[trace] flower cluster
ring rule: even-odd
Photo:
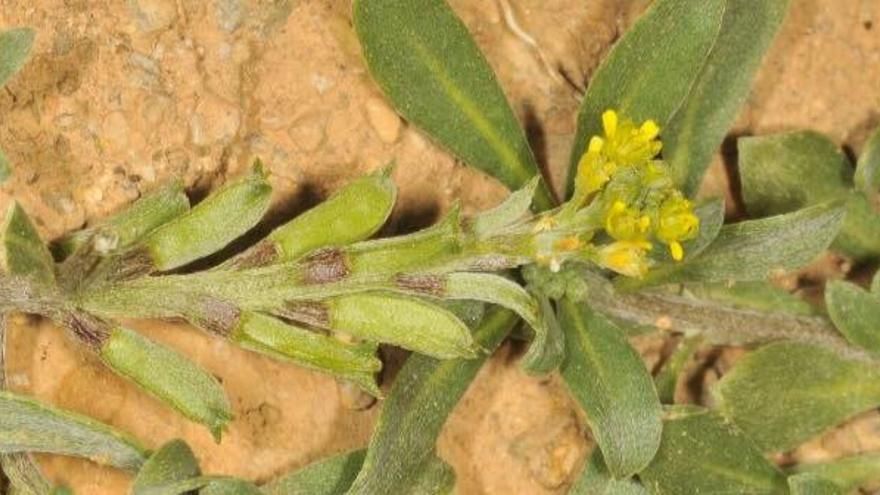
[[[557,236],[544,236],[543,245],[539,246],[539,261],[545,260],[552,270],[558,269],[560,260],[580,256],[591,260],[603,267],[628,276],[643,276],[650,265],[648,254],[656,242],[665,245],[674,260],[679,261],[685,256],[682,242],[694,238],[699,228],[699,220],[693,211],[693,204],[676,188],[668,165],[657,157],[663,145],[658,139],[660,128],[652,119],[638,125],[627,119],[620,118],[614,110],[608,110],[602,116],[604,135],[592,137],[585,152],[579,161],[572,200],[555,215],[543,218],[535,228],[536,232],[553,230]],[[582,220],[576,224],[582,227],[586,218],[587,228],[566,236],[564,226],[577,217]]]

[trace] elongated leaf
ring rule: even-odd
[[[788,480],[791,495],[844,495],[845,492],[837,485],[829,480],[812,473],[804,473],[789,477]]]
[[[33,399],[0,390],[0,453],[35,452],[51,453],[83,457],[104,464],[126,469],[137,469],[145,460],[145,450],[134,440],[126,435],[92,419],[46,405]]]
[[[481,213],[474,218],[473,227],[474,234],[479,238],[483,238],[500,233],[507,227],[522,219],[529,213],[536,189],[540,183],[540,177],[535,177],[523,187],[513,192],[497,207]]]
[[[158,344],[136,332],[123,327],[117,327],[100,349],[101,357],[113,371],[131,380],[146,391],[174,408],[190,419],[207,426],[218,441],[223,430],[232,416],[230,404],[222,387],[214,377],[179,353]],[[162,370],[161,374],[155,371]]]
[[[851,343],[876,354],[880,354],[880,296],[870,293],[851,283],[843,281],[830,281],[826,284],[825,297],[826,305],[829,315],[837,328]]]
[[[440,307],[418,299],[391,293],[359,293],[335,298],[327,302],[329,323],[331,329],[345,332],[358,337],[378,342],[392,343],[411,350],[440,358],[465,357],[474,357],[476,352],[470,331],[462,322],[451,313]]]
[[[32,29],[26,28],[18,28],[0,32],[0,87],[22,67],[27,59],[36,34]]]
[[[695,284],[686,284],[687,291],[696,297],[724,303],[738,308],[751,309],[767,312],[781,312],[804,316],[815,316],[817,312],[816,308],[806,301],[778,287],[767,281],[747,281],[730,284],[726,282]]]
[[[880,220],[865,193],[853,192],[853,171],[848,159],[829,138],[811,131],[799,131],[790,133],[741,139],[739,143],[740,157],[740,171],[745,205],[751,214],[760,216],[788,212],[825,201],[839,199],[847,201],[845,220],[834,246],[857,258],[864,258],[880,254]]]
[[[263,495],[262,491],[253,483],[243,480],[242,479],[220,479],[212,481],[199,492],[200,495]]]
[[[446,287],[448,298],[467,299],[497,304],[514,311],[535,331],[535,337],[522,361],[523,368],[528,372],[534,374],[545,374],[557,369],[564,355],[564,339],[552,315],[552,308],[548,303],[546,307],[539,306],[539,301],[514,282],[501,276],[479,273],[453,273],[448,276]]]
[[[880,185],[880,174],[877,173],[880,168],[880,126],[873,133],[866,143],[859,157],[854,177],[855,187],[861,192],[871,195],[876,194],[878,185]]]
[[[497,178],[511,189],[519,188],[539,172],[527,141],[491,69],[465,27],[444,0],[355,0],[354,5],[354,22],[371,74],[399,112],[461,158],[465,163]],[[550,207],[552,201],[549,191],[543,185],[536,198],[536,203],[543,208]]]
[[[141,468],[134,480],[131,491],[132,495],[145,495],[149,493],[159,495],[167,492],[169,485],[201,475],[198,463],[192,451],[183,440],[174,440],[167,443],[151,455]]]
[[[406,493],[410,495],[451,495],[455,484],[455,473],[451,466],[437,456],[433,456],[427,460],[418,470],[418,476],[408,486]]]
[[[656,457],[647,468],[639,474],[641,480],[652,494],[672,495],[677,494],[688,495],[697,493],[714,494],[748,494],[753,495],[786,493],[786,478],[757,451],[747,437],[724,422],[720,415],[701,408],[680,406],[668,409],[665,417],[662,442]]]
[[[357,450],[321,460],[284,476],[262,487],[263,492],[269,495],[342,495],[348,490],[361,468],[366,452],[365,450]]]
[[[765,346],[747,356],[722,378],[713,391],[719,411],[742,430],[764,451],[787,450],[829,429],[857,413],[880,405],[880,370],[869,365],[842,357],[829,350],[802,343],[780,342]]]
[[[39,236],[32,222],[18,203],[13,203],[8,210],[5,218],[0,226],[0,273],[29,277],[45,284],[51,284],[54,280],[53,261],[48,249]]]
[[[663,132],[664,158],[668,161],[679,184],[689,196],[697,192],[706,169],[748,95],[753,78],[785,15],[790,0],[765,0],[758,2],[747,0],[727,0],[718,37],[687,96]]]
[[[880,454],[862,454],[825,462],[797,464],[791,470],[795,473],[814,474],[831,481],[841,487],[844,492],[849,492],[856,488],[867,484],[880,482]]]
[[[631,479],[615,479],[609,472],[599,449],[595,449],[589,458],[581,474],[569,492],[569,495],[647,495],[647,490],[639,483]]]
[[[488,356],[484,355],[468,360],[458,359],[441,361],[421,355],[412,355],[400,371],[382,411],[362,468],[348,494],[381,495],[407,494],[406,490],[420,475],[420,468],[433,456],[437,438],[449,414],[461,398]],[[490,310],[474,333],[475,341],[488,352],[494,350],[509,332],[516,319],[514,313],[497,307]]]
[[[645,467],[657,451],[662,428],[660,403],[651,378],[640,356],[628,343],[619,329],[593,311],[566,298],[559,303],[559,320],[564,332],[567,355],[561,369],[562,375],[570,391],[586,413],[588,423],[612,475],[617,478],[628,477]]]
[[[580,109],[568,180],[571,192],[577,164],[591,136],[600,135],[601,114],[607,109],[616,108],[624,115],[636,121],[653,119],[663,128],[687,96],[707,58],[721,28],[725,0],[707,0],[696,3],[690,0],[656,0],[649,9],[617,43],[594,74]]]
[[[654,379],[660,401],[665,404],[670,404],[674,403],[676,389],[680,379],[698,347],[702,342],[701,336],[685,337],[679,342],[677,348],[664,364],[660,372],[656,375]]]
[[[622,287],[633,287],[682,282],[714,282],[764,280],[774,271],[794,269],[809,263],[827,248],[838,232],[843,218],[844,210],[840,202],[832,202],[809,207],[792,213],[724,226],[715,241],[695,257],[677,264],[669,264],[652,269],[643,279],[625,279],[618,284]]]

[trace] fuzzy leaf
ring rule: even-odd
[[[174,483],[196,477],[201,474],[198,462],[189,446],[183,440],[174,440],[167,443],[151,455],[141,468],[134,480],[131,491],[132,495],[144,495],[150,493],[158,495],[167,492],[167,488]]]
[[[199,492],[199,495],[264,495],[258,487],[251,483],[242,479],[223,479],[213,480]]]
[[[804,463],[795,465],[792,469],[793,473],[813,474],[829,480],[841,487],[844,492],[849,492],[863,485],[880,482],[880,454],[862,454],[819,463]]]
[[[369,446],[364,465],[348,493],[352,495],[382,495],[408,494],[407,487],[421,476],[421,469],[434,455],[437,438],[449,414],[461,398],[488,357],[486,353],[474,359],[437,360],[423,355],[412,355],[401,369],[385,403]],[[491,352],[500,344],[516,321],[514,313],[497,307],[490,310],[474,333],[475,340],[483,348]]]
[[[474,357],[476,352],[471,334],[467,326],[451,313],[440,307],[416,298],[390,293],[371,292],[340,296],[327,301],[329,325],[330,329],[346,332],[357,337],[377,342],[390,343],[424,354],[440,358]]]
[[[13,454],[4,454],[0,455],[0,471],[9,481],[9,495],[49,495],[52,489],[48,481],[42,473],[39,466],[30,454],[22,453],[15,453]]]
[[[702,341],[700,336],[684,337],[678,344],[674,352],[667,360],[660,371],[654,379],[660,401],[665,404],[674,404],[675,394],[680,379],[686,368]]]
[[[485,238],[499,233],[509,226],[526,217],[529,212],[537,188],[540,182],[540,177],[535,177],[523,187],[513,192],[499,205],[489,210],[482,212],[474,218],[473,225],[474,234],[479,238]]]
[[[23,66],[27,59],[29,54],[36,34],[32,29],[26,28],[16,28],[0,32],[0,87]]]
[[[662,428],[660,403],[650,375],[638,353],[630,346],[621,330],[583,305],[566,298],[559,303],[559,322],[564,332],[567,355],[561,369],[562,375],[570,391],[586,413],[587,421],[612,475],[617,478],[631,476],[646,466],[657,452]]]
[[[525,136],[492,70],[463,24],[443,0],[355,0],[354,5],[354,23],[372,76],[400,113],[462,159],[467,164],[495,177],[511,189],[519,188],[538,173],[536,162]],[[553,202],[548,190],[543,185],[536,198],[537,205],[547,209]]]
[[[218,441],[222,431],[232,416],[230,404],[222,387],[214,377],[184,356],[143,336],[137,332],[121,327],[117,327],[100,349],[100,354],[105,363],[115,372],[131,380],[143,389],[177,410],[190,419],[207,426]],[[162,369],[162,373],[155,372]]]
[[[317,461],[302,468],[285,475],[278,479],[263,486],[262,489],[266,495],[342,495],[348,490],[361,468],[366,452],[365,450],[357,450]]]
[[[616,479],[610,474],[599,449],[594,449],[579,477],[570,490],[568,495],[648,495],[647,490],[639,483],[631,479]]]
[[[851,343],[876,354],[880,354],[880,296],[870,293],[851,283],[843,281],[830,281],[826,284],[825,297],[826,305],[829,315],[837,328]]]
[[[704,409],[690,406],[668,408],[665,418],[661,446],[651,464],[638,475],[651,494],[673,495],[678,494],[687,495],[696,493],[717,494],[748,494],[752,495],[785,493],[786,482],[784,476],[757,451],[745,435],[725,423],[723,419],[715,413]]]
[[[594,74],[580,109],[568,178],[568,190],[571,191],[578,161],[586,150],[586,146],[591,136],[602,134],[600,116],[607,109],[614,109],[637,122],[652,118],[663,128],[682,103],[700,73],[721,28],[725,0],[704,0],[696,4],[691,0],[657,0],[615,45]]]
[[[667,283],[690,282],[716,282],[764,280],[774,271],[795,269],[809,263],[827,248],[838,232],[844,213],[843,205],[839,202],[830,202],[802,209],[792,213],[732,224],[724,226],[715,241],[693,258],[680,263],[663,265],[652,269],[642,280],[629,278],[619,282],[619,286],[627,288]]]
[[[791,495],[844,495],[845,492],[837,485],[829,480],[812,473],[805,473],[792,476],[788,478],[788,482]]]
[[[752,309],[764,312],[781,312],[803,316],[816,316],[817,309],[805,300],[778,287],[767,281],[746,281],[733,283],[722,282],[698,284],[687,284],[686,288],[689,293],[701,299],[706,299],[727,304],[737,308]]]
[[[791,449],[842,422],[855,414],[880,405],[880,371],[869,365],[842,357],[829,350],[807,344],[788,342],[780,342],[765,346],[749,354],[721,379],[713,391],[720,412],[742,430],[765,452]]]
[[[54,271],[52,257],[29,218],[18,203],[12,203],[0,228],[0,273],[31,278],[45,284],[50,284],[54,282]]]
[[[30,398],[18,395],[10,392],[0,391],[0,453],[36,452],[61,454],[87,458],[93,461],[125,469],[135,470],[145,462],[145,450],[134,440],[128,436],[90,418],[49,406]]]
[[[878,168],[880,168],[880,126],[873,133],[865,144],[858,160],[854,176],[854,181],[856,189],[864,193],[871,195],[876,194],[878,186],[880,186],[880,175],[878,175]]]
[[[662,133],[664,145],[663,156],[669,163],[678,182],[689,196],[695,194],[707,168],[747,97],[755,74],[785,15],[789,0],[765,0],[758,2],[750,0],[727,0],[719,34],[703,66],[683,103]]]

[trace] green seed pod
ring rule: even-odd
[[[375,374],[381,370],[382,363],[376,356],[376,345],[372,343],[349,344],[332,337],[290,325],[272,317],[252,312],[243,312],[238,324],[229,335],[230,340],[245,348],[279,359],[296,363],[302,366],[350,380],[369,393],[377,397],[381,395],[375,380]]]
[[[31,221],[18,203],[14,203],[7,212],[5,219],[0,227],[0,271],[9,275],[26,276],[43,283],[50,284],[54,282],[53,260],[47,248],[40,238]]]
[[[424,354],[440,358],[475,357],[477,350],[468,328],[449,311],[419,299],[392,293],[378,292],[365,292],[336,297],[322,302],[304,302],[292,303],[289,308],[291,317],[326,328],[342,332],[367,340],[392,344]]]
[[[249,175],[226,185],[197,205],[187,213],[163,225],[146,236],[142,244],[155,268],[161,271],[176,268],[216,252],[226,246],[256,225],[268,209],[271,190],[259,161]]]
[[[100,346],[99,354],[107,365],[117,373],[132,380],[145,390],[176,409],[188,418],[207,426],[218,441],[225,426],[232,417],[231,407],[223,389],[215,378],[182,355],[150,340],[136,332],[122,327],[115,327]]]
[[[325,201],[272,232],[267,238],[276,243],[280,260],[294,260],[308,252],[325,246],[342,246],[370,237],[382,227],[388,218],[396,201],[396,187],[386,172],[370,175],[359,179],[344,187]]]
[[[126,208],[93,227],[81,230],[63,237],[52,246],[57,259],[64,259],[88,242],[93,239],[95,249],[101,254],[126,249],[160,226],[185,213],[189,208],[189,201],[184,191],[183,182],[175,180],[144,196]]]

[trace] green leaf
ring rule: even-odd
[[[493,274],[460,272],[448,274],[445,297],[480,301],[499,305],[514,311],[535,331],[535,337],[522,359],[522,365],[525,371],[532,374],[545,374],[554,371],[559,365],[564,355],[564,340],[552,315],[552,307],[542,308],[537,300],[518,284],[506,278]]]
[[[705,62],[682,104],[662,133],[664,148],[663,155],[670,165],[677,180],[687,194],[692,195],[697,191],[707,168],[747,97],[755,74],[785,15],[789,0],[727,0],[719,34]]]
[[[451,495],[455,484],[455,472],[447,463],[435,455],[425,461],[423,465],[418,468],[418,476],[410,483],[406,492],[409,495]]]
[[[232,417],[231,407],[222,387],[214,377],[184,356],[143,336],[137,332],[121,327],[116,327],[100,348],[100,356],[113,371],[131,380],[146,391],[174,408],[188,418],[207,426],[218,441],[222,431]],[[162,373],[155,372],[162,369]]]
[[[263,492],[267,495],[342,495],[348,490],[362,466],[367,450],[357,450],[323,459],[292,472],[262,487]]]
[[[650,375],[640,355],[628,344],[621,330],[582,304],[578,304],[567,298],[559,302],[559,320],[565,335],[566,358],[561,369],[562,375],[571,393],[586,413],[587,421],[612,475],[617,478],[631,476],[646,466],[657,452],[662,428],[660,403]]]
[[[18,28],[0,32],[0,87],[25,64],[27,59],[36,34],[32,29],[26,28]]]
[[[652,118],[663,128],[681,105],[700,73],[721,28],[725,0],[705,0],[696,4],[691,0],[656,0],[649,9],[615,45],[596,71],[591,81],[580,110],[568,178],[568,191],[572,190],[577,164],[591,136],[602,134],[600,116],[606,109],[616,109],[623,115],[637,122]]]
[[[880,454],[862,454],[824,462],[796,464],[791,471],[795,473],[814,474],[833,482],[842,488],[844,492],[849,492],[863,485],[880,482]]]
[[[520,188],[539,172],[525,136],[490,67],[463,24],[443,0],[355,0],[354,5],[354,22],[370,72],[380,87],[402,115],[425,131],[469,165],[493,176],[512,189]],[[547,209],[554,203],[545,185],[539,191],[535,204]]]
[[[196,477],[201,474],[198,462],[189,446],[183,440],[172,440],[153,453],[140,470],[134,480],[131,491],[132,495],[141,495],[149,493],[159,494],[167,492],[167,488],[174,483]]]
[[[756,450],[747,437],[726,423],[716,413],[692,406],[680,406],[668,409],[665,419],[661,446],[651,464],[638,475],[651,494],[673,495],[677,494],[688,495],[697,493],[714,494],[773,494],[786,493],[786,478]]]
[[[615,479],[609,472],[599,449],[594,449],[579,477],[570,490],[567,495],[648,495],[646,489],[639,483],[631,479]]]
[[[880,354],[880,296],[870,293],[849,282],[843,281],[830,281],[826,284],[825,295],[826,305],[829,315],[837,328],[851,343],[876,354]]]
[[[855,187],[859,191],[869,195],[873,195],[877,193],[877,189],[880,184],[880,175],[876,174],[880,166],[880,127],[878,127],[869,138],[859,156],[854,176]]]
[[[805,473],[788,477],[788,481],[791,495],[844,495],[845,492],[837,485],[831,481],[821,477],[813,473]]]
[[[853,171],[848,159],[828,137],[812,131],[799,131],[790,133],[768,136],[744,138],[739,141],[740,163],[743,197],[746,207],[751,214],[761,216],[788,212],[825,201],[840,199],[847,200],[845,220],[834,246],[857,258],[864,258],[880,254],[880,220],[864,192],[853,192]]]
[[[90,418],[48,406],[33,399],[8,392],[0,391],[0,453],[39,452],[83,457],[93,461],[125,469],[135,470],[141,466],[145,460],[145,450],[132,438]]]
[[[717,282],[764,280],[773,272],[798,268],[812,261],[827,248],[838,232],[844,215],[843,205],[839,202],[830,202],[802,209],[792,213],[723,226],[716,240],[696,256],[680,263],[663,265],[653,269],[641,280],[631,278],[620,280],[618,286],[626,288],[684,282]]]
[[[0,273],[31,278],[45,284],[52,284],[55,278],[52,257],[29,218],[17,202],[11,205],[0,228]]]
[[[525,218],[528,214],[537,188],[540,183],[540,177],[536,176],[521,188],[513,192],[499,205],[489,210],[480,213],[473,219],[473,231],[476,236],[481,239],[500,234],[508,227]]]
[[[729,283],[722,283],[686,284],[686,290],[695,297],[725,303],[737,308],[752,309],[764,312],[781,312],[803,316],[816,316],[817,309],[805,300],[778,287],[767,281],[760,280]]]
[[[741,138],[738,142],[739,158],[739,168],[742,184],[742,195],[747,210],[751,215],[762,216],[786,213],[815,204],[844,197],[852,186],[852,169],[846,156],[827,137],[812,131],[798,131],[790,133],[767,136]]]
[[[789,450],[840,423],[858,413],[880,405],[880,370],[870,365],[843,357],[829,350],[803,343],[781,342],[765,346],[749,354],[719,381],[713,392],[717,400],[717,409],[741,429],[764,451]]]
[[[201,495],[263,495],[262,491],[252,483],[243,480],[230,478],[228,479],[221,479],[213,480],[202,489],[199,493]]]
[[[369,446],[364,465],[348,493],[364,495],[381,494],[385,495],[408,494],[407,487],[420,477],[426,462],[433,457],[437,438],[448,416],[461,398],[488,357],[484,354],[474,359],[437,360],[423,355],[412,355],[401,369],[385,403]],[[515,313],[496,307],[490,310],[474,333],[475,341],[487,351],[493,351],[507,335],[516,320]]]
[[[656,375],[654,379],[660,401],[665,404],[670,404],[674,403],[675,393],[680,379],[688,364],[692,359],[694,354],[703,340],[701,336],[694,336],[692,337],[686,337],[681,340],[673,353],[664,364],[660,372]]]

